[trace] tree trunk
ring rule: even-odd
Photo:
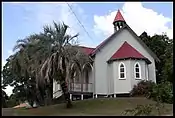
[[[72,106],[72,104],[70,98],[70,93],[68,91],[68,87],[65,81],[63,82],[61,82],[61,86],[63,93],[66,103],[66,107],[69,108],[73,107]]]
[[[50,86],[47,86],[46,89],[46,102],[45,100],[46,105],[51,105],[52,99],[52,93],[50,92],[53,92],[49,89],[51,89]]]
[[[42,87],[38,86],[36,92],[37,100],[40,106],[44,106],[45,105],[44,101],[44,97],[45,93],[44,87]]]
[[[66,76],[68,72],[67,69],[69,68],[66,68],[66,61],[64,55],[62,58],[62,70],[61,74],[62,72],[61,77],[61,82],[60,80],[62,90],[65,98],[66,103],[66,107],[69,108],[73,107],[72,106],[72,104],[70,98],[70,94],[68,88],[68,84],[66,80],[67,80],[66,77],[68,76]]]
[[[53,79],[50,79],[49,91],[50,93],[50,100],[52,101],[50,101],[52,105],[53,99]],[[50,76],[50,78],[51,78],[51,77]]]

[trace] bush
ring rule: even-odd
[[[154,99],[153,100],[167,103],[171,103],[169,104],[173,103],[173,87],[172,83],[171,83],[167,81],[165,82],[163,82],[154,86],[153,85],[153,89],[151,93],[150,91],[150,98]]]
[[[136,85],[134,85],[134,86],[130,93],[131,96],[140,96],[149,97],[150,93],[152,92],[153,88],[156,84],[154,82],[150,81],[143,80],[141,81]]]
[[[137,105],[136,108],[132,109],[128,109],[124,111],[123,115],[127,115],[140,116],[144,115],[149,116],[151,114],[153,107],[153,105],[151,104],[147,104],[149,105]]]
[[[169,81],[162,82],[159,84],[155,84],[155,83],[151,81],[147,81],[143,80],[144,81],[140,81],[137,85],[136,84],[133,88],[130,93],[131,96],[142,96],[152,99],[156,101],[161,102],[172,104],[173,102],[173,87],[172,83],[168,82]]]

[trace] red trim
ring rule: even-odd
[[[114,19],[113,23],[117,21],[125,21],[119,9]]]

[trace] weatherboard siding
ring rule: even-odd
[[[113,67],[114,77],[114,94],[116,94],[129,93],[131,89],[131,77],[130,73],[131,75],[130,70],[131,72],[130,65],[130,60],[119,60],[121,61],[117,61],[113,62],[113,65],[114,69]],[[126,78],[124,79],[119,79],[119,65],[122,61],[125,65],[126,73]]]
[[[133,47],[152,62],[148,67],[149,77],[149,79],[154,81],[155,82],[156,82],[155,65],[154,59],[146,50],[128,30],[129,29],[124,29],[124,30],[119,33],[119,34],[114,36],[112,40],[110,41],[96,53],[95,58],[95,78],[96,82],[95,84],[96,94],[108,94],[108,88],[109,84],[107,84],[107,80],[110,76],[107,71],[108,67],[109,66],[107,62],[116,51],[117,50],[119,49],[122,44],[126,41]],[[131,74],[130,72],[129,74]],[[112,83],[111,81],[110,83]]]
[[[144,60],[130,60],[130,67],[131,71],[130,69],[131,75],[131,86],[133,89],[134,85],[135,85],[142,80],[146,80],[146,69],[147,65],[146,67],[147,63],[146,64]],[[136,79],[135,77],[134,68],[135,70],[134,66],[137,61],[140,65],[141,74],[141,78],[140,79]]]

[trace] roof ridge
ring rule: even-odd
[[[108,40],[110,40],[113,36],[117,34],[125,28],[126,28],[125,24],[122,28],[112,34],[98,45],[92,53],[92,57],[95,53],[96,55],[97,50],[101,48],[104,44],[108,42]]]
[[[108,62],[120,59],[127,59],[131,58],[136,59],[143,59],[147,61],[145,62],[151,63],[151,61],[148,61],[150,60],[141,54],[143,53],[141,53],[126,41],[119,47],[119,48],[111,57],[108,61]]]
[[[123,29],[127,28],[129,32],[130,32],[132,36],[136,38],[136,39],[148,52],[156,61],[160,62],[159,58],[158,58],[154,52],[152,52],[152,51],[139,37],[138,35],[137,37],[137,35],[126,23],[122,28],[115,32],[106,39],[100,44],[96,47],[96,49],[92,51],[91,55],[94,56],[100,48],[102,48],[106,43],[110,41],[113,36],[119,34],[119,31],[120,33]]]

